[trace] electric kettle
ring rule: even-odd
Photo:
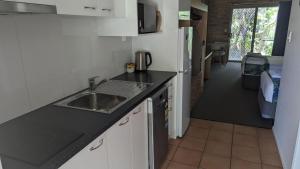
[[[141,51],[137,51],[135,55],[135,60],[136,70],[139,71],[146,71],[148,68],[152,63],[152,57],[150,52]]]

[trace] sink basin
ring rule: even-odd
[[[109,80],[98,87],[95,92],[92,93],[87,90],[83,92],[70,97],[63,100],[55,104],[57,106],[72,108],[91,111],[105,113],[110,114],[119,107],[126,103],[127,101],[136,96],[146,89],[152,85],[151,83],[147,83],[135,82],[116,80]]]
[[[87,93],[82,93],[71,98],[63,101],[56,104],[57,105],[65,107],[75,108],[80,109],[93,111],[105,113],[110,113],[116,108],[123,102],[126,100],[126,97],[119,96],[115,95],[111,95],[102,93],[93,93],[85,92]]]

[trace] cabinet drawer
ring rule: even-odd
[[[107,147],[107,142],[105,134],[103,134],[100,136],[87,146],[68,161],[62,166],[58,169],[100,169],[98,168],[104,169],[108,169]]]

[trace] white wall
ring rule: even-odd
[[[50,103],[58,99],[71,94],[88,86],[87,79],[94,75],[98,75],[102,78],[108,78],[120,74],[124,72],[124,64],[131,59],[131,39],[129,38],[126,42],[122,42],[120,38],[105,37],[97,38],[97,27],[95,18],[89,17],[72,17],[52,15],[10,15],[8,16],[0,16],[0,119],[0,123],[2,123],[32,110]]]
[[[275,120],[275,124],[273,129],[276,139],[282,160],[284,169],[291,169],[292,162],[293,158],[295,145],[297,136],[300,116],[300,87],[300,80],[299,76],[300,70],[300,55],[299,51],[300,41],[300,24],[299,15],[300,17],[299,0],[293,0],[293,2],[290,21],[289,30],[293,32],[293,38],[291,43],[287,43],[286,50],[284,58],[283,75],[281,82],[279,98],[277,110]]]
[[[153,34],[140,35],[132,39],[132,43],[133,53],[139,50],[147,50],[151,52],[153,59],[153,64],[148,68],[153,70],[172,71],[177,71],[177,57],[178,25],[178,16],[179,4],[178,0],[165,0],[163,1],[158,1],[161,3],[157,3],[162,15],[162,32]]]

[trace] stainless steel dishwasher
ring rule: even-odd
[[[168,88],[165,86],[149,98],[148,99],[148,117],[149,139],[149,168],[152,169],[159,169],[165,160],[167,156],[168,150]]]

